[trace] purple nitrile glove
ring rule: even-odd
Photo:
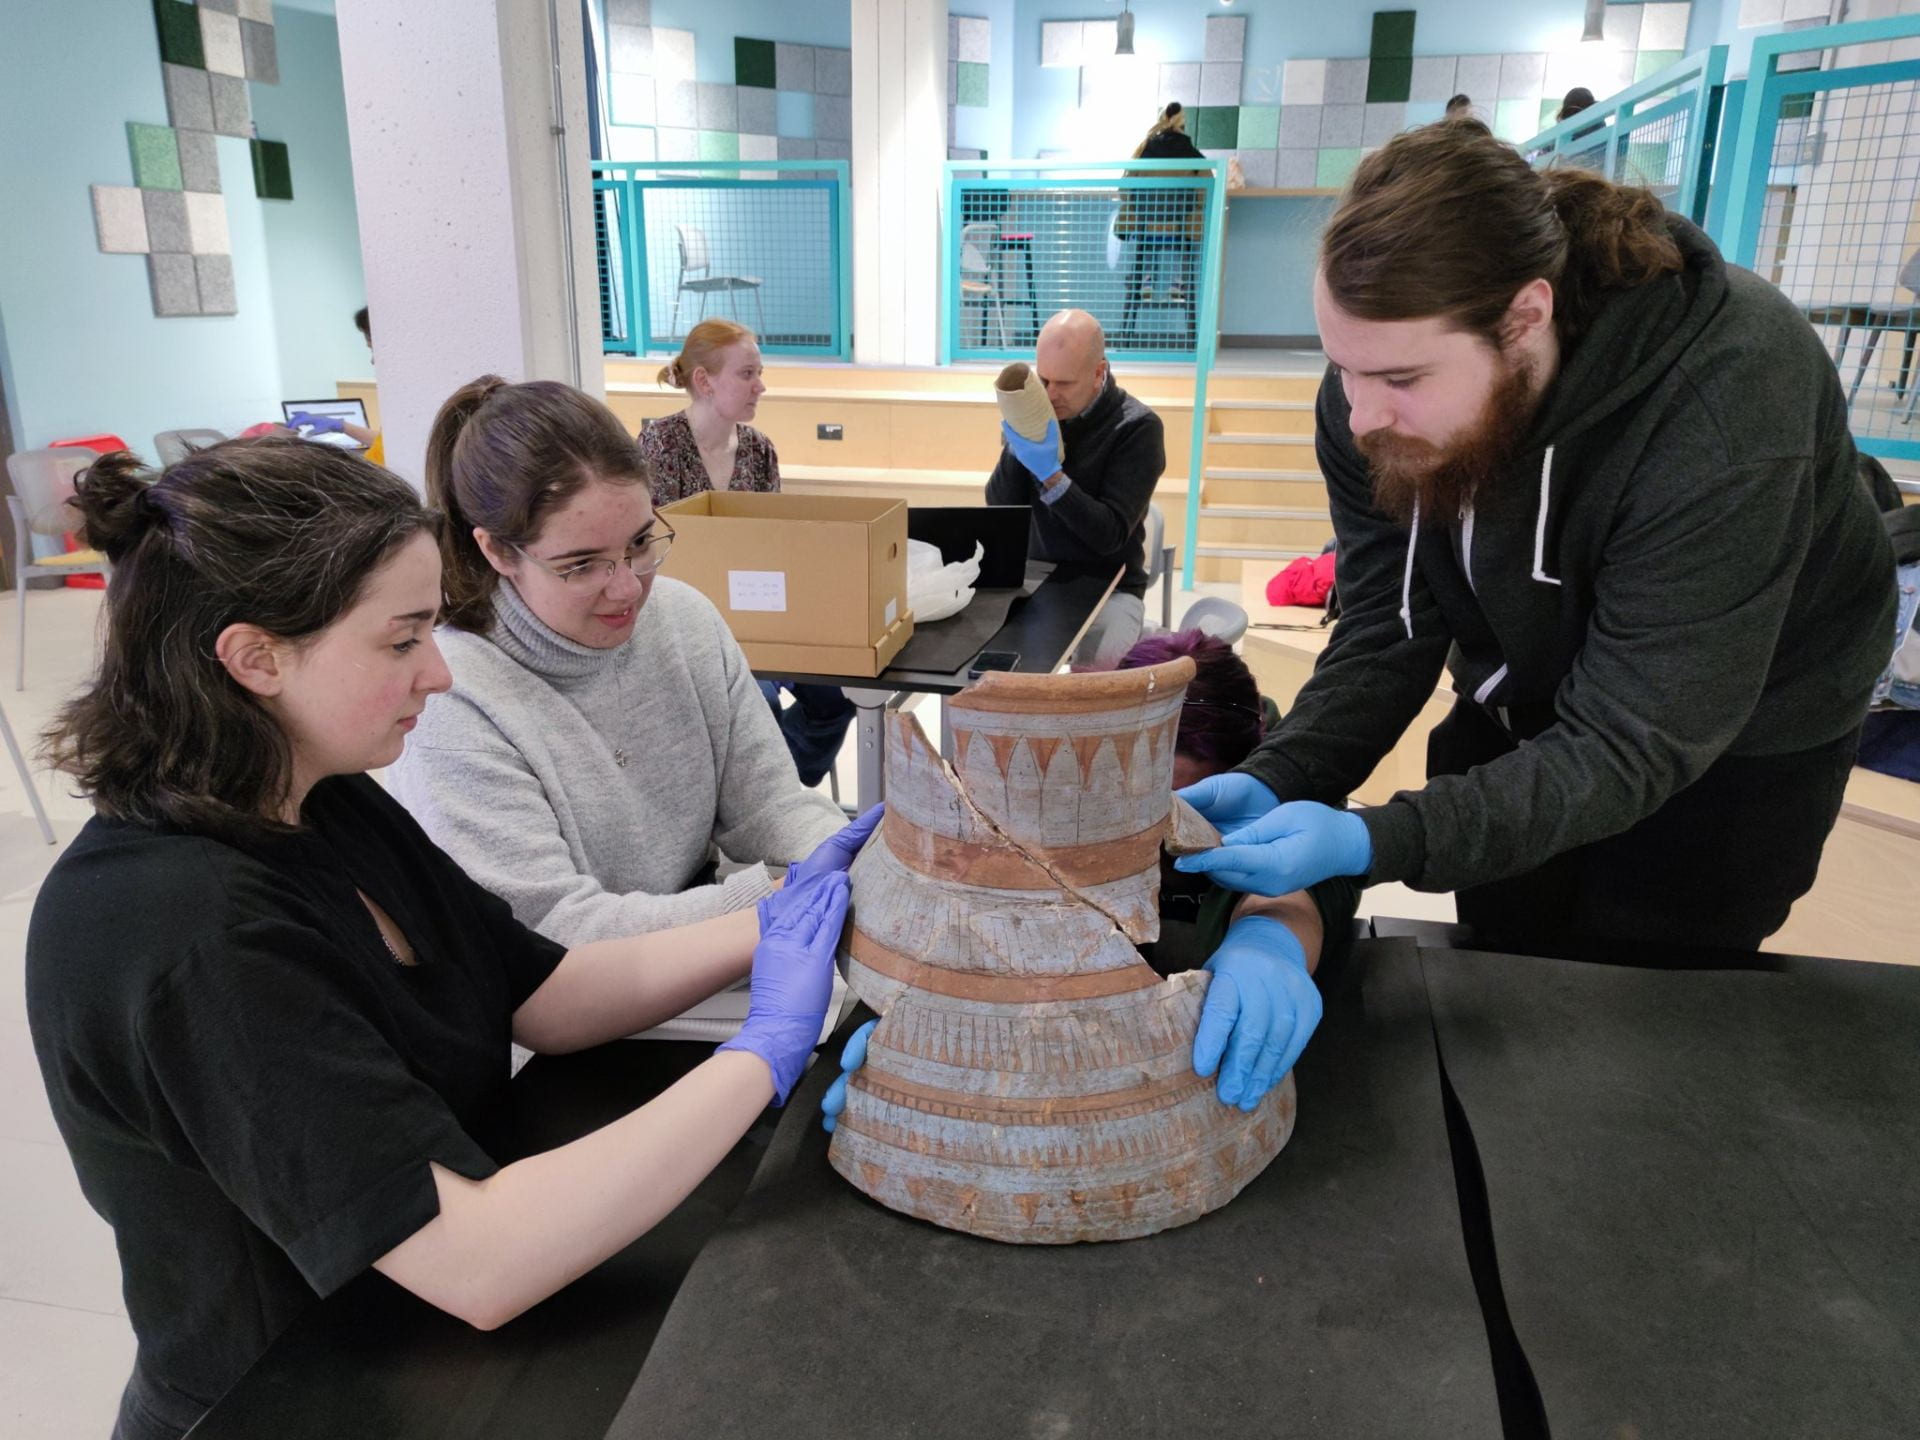
[[[772,1071],[776,1105],[783,1105],[818,1041],[832,992],[836,952],[847,910],[849,883],[844,871],[833,871],[786,887],[763,899],[758,906],[761,936],[752,958],[749,1014],[740,1032],[717,1050],[744,1050],[762,1058]]]
[[[344,433],[344,421],[336,416],[315,414],[310,412],[294,412],[288,419],[288,426],[296,430],[307,429],[317,433]]]
[[[789,866],[785,884],[792,886],[819,875],[846,871],[871,836],[883,817],[885,808],[883,802],[876,805],[816,847],[806,858]]]
[[[1250,1112],[1292,1068],[1322,1016],[1322,1000],[1308,970],[1304,947],[1288,926],[1267,916],[1247,916],[1235,921],[1204,968],[1212,974],[1194,1041],[1193,1062],[1195,1073],[1204,1077],[1220,1070],[1215,1092],[1221,1101]]]

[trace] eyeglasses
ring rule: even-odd
[[[1259,719],[1263,718],[1263,712],[1259,707],[1233,702],[1210,701],[1189,699],[1183,701],[1183,709],[1189,709],[1222,711],[1249,716]]]
[[[530,554],[524,547],[516,545],[515,549],[538,568],[568,584],[603,587],[612,580],[617,565],[625,564],[637,579],[652,574],[664,564],[676,533],[665,524],[660,524],[643,542],[626,550],[621,559],[595,558],[576,562],[563,567],[555,567]]]

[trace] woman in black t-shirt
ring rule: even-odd
[[[56,721],[47,749],[98,810],[41,887],[26,944],[29,1021],[50,1101],[88,1201],[114,1226],[138,1353],[115,1435],[179,1436],[303,1308],[370,1267],[482,1329],[500,1324],[628,1244],[674,1207],[730,1149],[769,1102],[784,1100],[820,1033],[846,901],[846,869],[875,816],[827,841],[761,907],[671,931],[563,949],[518,925],[506,905],[473,883],[364,772],[393,762],[423,705],[450,682],[431,632],[442,599],[434,514],[396,477],[353,456],[294,441],[257,439],[209,447],[153,478],[126,452],[97,461],[79,487],[88,538],[114,561],[101,670]],[[646,1028],[752,973],[751,1015],[739,1035],[653,1102],[579,1141],[501,1168],[485,1148],[508,1085],[510,1038],[541,1052],[575,1050]]]

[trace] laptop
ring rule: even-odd
[[[1025,505],[1003,506],[908,507],[908,538],[939,547],[944,564],[970,559],[977,543],[984,547],[981,572],[976,584],[980,588],[1021,588],[1025,583],[1032,508]]]
[[[358,398],[345,399],[332,398],[321,400],[291,400],[282,402],[283,418],[301,439],[338,448],[358,450],[364,448],[361,443],[343,432],[315,432],[309,427],[293,427],[291,418],[297,413],[336,417],[344,422],[363,428],[369,428],[364,403]]]

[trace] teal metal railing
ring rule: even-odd
[[[1182,160],[947,162],[945,175],[941,275],[943,362],[1032,359],[1035,336],[1048,316],[1067,307],[1086,310],[1102,323],[1110,359],[1191,363],[1196,368],[1182,586],[1191,590],[1198,530],[1208,381],[1217,350],[1226,189],[1224,160]]]
[[[851,358],[852,258],[849,165],[844,161],[596,162],[592,164],[603,349],[620,354],[672,353],[697,320],[717,313],[755,329],[763,353]]]
[[[1646,186],[1659,195],[1669,208],[1699,223],[1705,221],[1721,120],[1727,47],[1719,45],[1682,60],[1533,137],[1519,147],[1535,167],[1557,164],[1593,169],[1621,183]]]

